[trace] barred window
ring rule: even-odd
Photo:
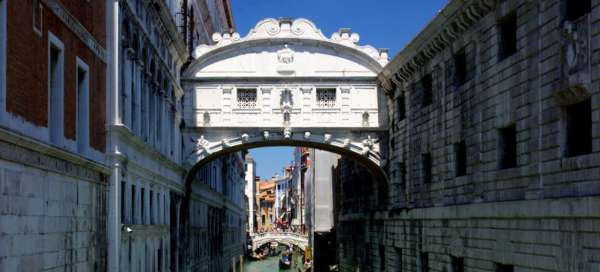
[[[325,88],[323,89],[317,89],[317,103],[318,107],[333,107],[335,106],[336,98],[336,89],[334,88]]]
[[[237,99],[238,107],[247,109],[250,108],[255,108],[257,104],[257,90],[255,89],[237,89]]]

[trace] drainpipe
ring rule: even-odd
[[[107,232],[108,237],[107,252],[107,258],[108,264],[107,271],[112,272],[119,272],[119,267],[120,223],[120,203],[119,205],[120,188],[123,158],[119,151],[116,137],[111,130],[110,127],[120,124],[119,115],[119,90],[118,86],[119,72],[119,40],[120,35],[119,30],[119,0],[106,0],[107,14],[107,48],[109,57],[107,63],[107,103],[108,123],[109,127],[107,136],[108,149],[108,158],[111,169],[111,176],[109,180],[109,186]]]

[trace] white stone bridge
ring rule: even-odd
[[[308,244],[308,236],[306,235],[290,232],[267,232],[265,233],[258,233],[251,236],[252,248],[253,251],[266,244],[271,242],[275,242],[289,246],[293,245],[298,247],[304,251]]]
[[[385,172],[381,168],[385,161],[384,147],[380,143],[385,142],[388,113],[383,90],[378,84],[376,77],[388,60],[387,51],[359,44],[359,36],[348,29],[341,29],[328,38],[311,22],[305,19],[266,19],[257,23],[247,36],[242,37],[237,33],[214,34],[214,45],[200,45],[194,52],[194,59],[181,78],[185,94],[184,118],[186,125],[184,132],[186,160],[190,168],[188,180],[193,177],[195,170],[208,161],[224,154],[244,149],[266,146],[303,146],[317,148],[348,156],[360,161],[376,175],[385,178]]]

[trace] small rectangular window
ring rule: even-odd
[[[121,183],[120,194],[120,209],[121,217],[120,215],[121,220],[121,224],[125,224],[126,222],[126,200],[125,202],[126,196],[126,182],[122,181]]]
[[[499,263],[495,263],[495,272],[514,272],[514,265],[504,264]]]
[[[144,224],[146,224],[145,217],[146,219],[145,212],[145,188],[141,188],[141,222],[139,223]]]
[[[423,91],[422,96],[422,105],[423,107],[431,104],[433,99],[433,93],[432,76],[431,74],[427,74],[422,77],[421,81],[421,86]]]
[[[402,248],[397,247],[395,248],[396,256],[396,267],[397,271],[402,271],[403,269],[402,264],[403,266],[402,257],[403,253],[402,252]]]
[[[517,149],[516,128],[515,124],[499,129],[500,142],[499,140],[499,152],[500,158],[499,165],[499,169],[503,169],[512,168],[517,166]]]
[[[322,108],[335,107],[336,103],[336,89],[334,88],[318,88],[316,89],[317,99],[317,106]]]
[[[455,173],[457,177],[466,175],[467,163],[467,150],[466,145],[464,141],[462,141],[455,144],[454,143],[455,159]]]
[[[64,133],[64,72],[64,55],[62,43],[53,35],[49,33],[49,69],[48,73],[49,79],[49,111],[48,115],[49,121],[50,141],[55,144],[60,144]]]
[[[590,13],[591,9],[591,0],[564,0],[566,4],[566,19],[573,22],[587,14]]]
[[[451,260],[452,272],[463,272],[464,270],[464,258],[461,257],[451,256]]]
[[[385,246],[383,245],[379,245],[380,269],[382,271],[386,271],[385,266]]]
[[[420,271],[423,272],[429,272],[429,257],[427,252],[420,252],[419,257],[421,269]]]
[[[404,120],[406,115],[405,98],[405,97],[403,94],[399,96],[398,97],[396,101],[397,119],[398,120]]]
[[[77,119],[77,127],[76,134],[77,146],[78,152],[82,153],[87,148],[89,140],[89,85],[88,72],[86,67],[78,64],[77,73]]]
[[[132,224],[136,224],[135,213],[136,204],[135,206],[136,200],[136,187],[135,185],[131,185],[131,195],[130,204],[131,202],[130,223]]]
[[[424,184],[428,184],[432,182],[432,167],[431,154],[429,153],[424,153],[426,154],[422,154],[422,168],[423,182]]]
[[[511,14],[506,16],[499,21],[498,28],[500,37],[499,50],[499,55],[500,61],[512,55],[517,52],[517,16],[515,11]]]
[[[154,194],[152,190],[150,190],[149,193],[149,214],[150,224],[154,224]]]
[[[255,89],[237,89],[237,99],[238,107],[247,109],[252,108],[256,108],[257,104],[257,90]]]
[[[455,87],[459,87],[466,83],[468,70],[467,63],[466,54],[464,49],[462,49],[454,55],[455,73],[454,78],[455,76]]]
[[[400,175],[400,179],[402,186],[406,186],[407,178],[407,173],[406,164],[405,162],[401,162],[399,167]]]
[[[32,9],[33,25],[33,29],[37,34],[41,36],[42,34],[42,26],[43,6],[39,0],[33,0],[32,3]]]
[[[591,99],[586,99],[588,100],[571,105],[565,107],[566,115],[566,156],[569,157],[588,154],[592,152],[592,122]]]

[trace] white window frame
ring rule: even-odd
[[[81,154],[86,154],[89,145],[90,127],[89,123],[90,113],[89,109],[90,105],[90,70],[88,65],[78,57],[76,57],[76,67],[75,71],[76,89],[76,131],[77,151]],[[82,84],[79,80],[79,71],[83,71],[85,74]],[[80,85],[83,85],[84,91],[80,90]],[[83,93],[83,97],[79,96]]]
[[[0,123],[4,124],[6,122],[5,118],[6,114],[6,87],[7,71],[6,67],[7,35],[7,0],[0,0]]]
[[[37,35],[41,37],[42,36],[43,22],[43,6],[40,1],[41,0],[35,0],[33,1],[32,2],[32,27],[34,31]],[[36,14],[38,18],[39,16],[40,24],[40,28],[36,28]]]
[[[64,79],[65,79],[64,46],[63,42],[56,37],[50,30],[48,33],[48,61],[47,59],[48,67],[48,113],[48,138],[51,143],[62,146],[64,137],[64,90],[65,86]],[[58,62],[58,66],[60,76],[57,79],[59,87],[55,89],[58,93],[53,95],[52,87],[50,83],[52,75],[50,67],[52,46],[60,50],[60,54]],[[57,117],[52,115],[52,104],[53,99],[57,99],[55,107],[58,107]],[[58,95],[58,99],[54,97]],[[56,123],[56,127],[52,125]],[[55,133],[59,133],[58,135],[54,135]]]

